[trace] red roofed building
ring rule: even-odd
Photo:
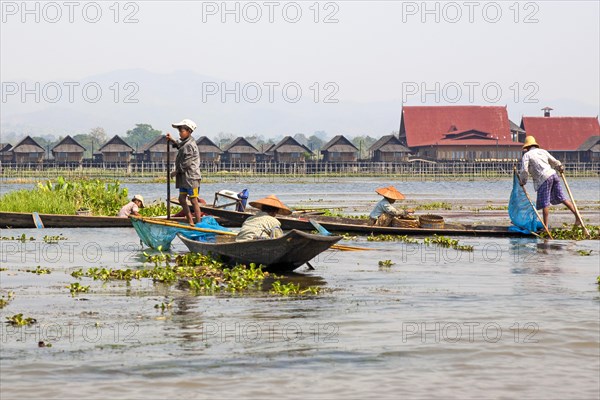
[[[515,160],[519,158],[521,153],[521,144],[517,142],[517,132],[511,126],[506,107],[498,106],[403,106],[402,113],[399,139],[419,157],[440,160],[466,160],[470,161],[487,160]]]
[[[600,161],[600,125],[597,117],[551,117],[548,111],[544,117],[523,117],[521,123],[521,127],[526,131],[527,135],[534,136],[541,147],[549,151],[561,161],[574,161],[581,162]]]

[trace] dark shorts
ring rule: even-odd
[[[188,194],[186,195],[190,198],[197,198],[199,189],[200,188],[197,187],[193,188],[179,188],[179,193],[182,194]]]
[[[557,175],[558,174],[554,174],[546,180],[539,188],[537,194],[536,208],[539,210],[547,207],[551,205],[561,204],[568,199],[564,193]]]

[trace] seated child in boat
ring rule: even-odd
[[[375,191],[383,197],[383,199],[377,203],[375,207],[370,214],[370,224],[376,226],[380,226],[384,227],[391,226],[394,217],[403,217],[408,215],[413,210],[398,210],[392,205],[397,200],[401,200],[406,197],[393,186],[382,188],[380,188]]]
[[[196,124],[189,119],[185,119],[180,122],[172,124],[172,127],[177,128],[179,132],[180,141],[175,141],[168,132],[166,136],[167,140],[172,142],[178,150],[175,162],[176,170],[170,174],[176,178],[176,188],[179,188],[179,200],[189,224],[194,226],[194,220],[187,202],[188,196],[193,207],[197,223],[199,222],[201,213],[198,201],[198,193],[201,180],[200,165],[200,157],[197,145],[191,135],[196,128]]]
[[[247,241],[261,239],[271,239],[283,236],[281,228],[281,223],[274,217],[278,214],[287,215],[291,215],[291,210],[286,206],[274,195],[270,195],[265,198],[249,203],[252,207],[258,208],[260,210],[257,214],[246,219],[241,228],[236,238],[236,241]]]
[[[140,216],[139,211],[140,208],[144,208],[144,201],[142,195],[135,195],[130,202],[123,206],[118,214],[118,217],[128,218],[131,215]]]

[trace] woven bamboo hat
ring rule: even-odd
[[[272,207],[278,209],[278,213],[284,215],[289,215],[293,212],[286,206],[274,195],[270,195],[266,197],[249,203],[253,207],[257,208],[261,210],[264,209],[261,207],[266,206]]]
[[[376,189],[376,193],[377,193],[384,197],[395,200],[400,200],[405,199],[405,196],[400,192],[393,186],[389,186],[382,188]]]
[[[132,202],[133,200],[137,200],[141,202],[141,208],[144,208],[144,200],[142,196],[142,195],[137,194],[132,198]]]
[[[529,147],[534,146],[540,147],[536,140],[533,136],[527,136],[525,139],[525,141],[522,147],[524,148],[524,149]]]

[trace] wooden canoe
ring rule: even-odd
[[[45,228],[109,228],[132,227],[131,221],[127,218],[122,218],[114,216],[94,216],[72,215],[50,214],[38,214]],[[4,212],[0,212],[0,228],[4,229],[15,228],[36,228],[32,213]],[[178,218],[173,221],[183,221],[183,218]]]
[[[252,263],[264,265],[268,271],[277,272],[290,272],[308,262],[318,255],[332,246],[342,238],[338,236],[326,236],[310,234],[296,230],[292,230],[280,238],[240,242],[234,242],[235,238],[228,238],[231,242],[216,243],[201,242],[189,239],[178,233],[178,236],[191,252],[204,254],[219,258],[229,264],[248,264]]]
[[[360,235],[382,234],[401,235],[431,235],[436,234],[450,236],[513,237],[518,237],[529,236],[522,233],[510,231],[507,226],[463,225],[446,223],[444,228],[438,229],[416,228],[388,227],[377,227],[368,225],[367,221],[358,219],[321,216],[311,216],[310,218],[316,220],[326,229],[331,232],[346,233],[350,233]],[[222,220],[228,220],[232,224],[229,226],[241,226],[245,219],[254,214],[247,212],[241,212],[218,209],[207,206],[201,206],[201,210],[206,214],[215,216]],[[313,231],[314,228],[307,218],[299,218],[276,216],[282,225],[282,229],[287,230],[295,229],[305,231]]]

